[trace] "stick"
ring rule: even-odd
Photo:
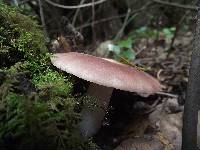
[[[75,14],[73,18],[72,25],[74,26],[76,22],[77,17],[80,10],[80,8],[78,8],[75,13]],[[81,0],[80,5],[82,5],[85,1],[86,0]]]
[[[46,25],[44,17],[43,8],[41,0],[38,0],[38,3],[40,12],[40,16],[43,28],[44,34],[47,41],[48,39],[48,35],[46,27]]]
[[[171,6],[180,8],[184,9],[197,10],[198,7],[195,6],[185,5],[180,4],[176,3],[169,2],[160,0],[151,0],[156,3],[157,3]]]
[[[86,7],[89,7],[93,5],[97,5],[102,3],[106,1],[108,0],[100,0],[96,2],[92,3],[93,2],[89,3],[88,3],[80,5],[68,6],[59,4],[54,2],[50,0],[45,0],[46,2],[56,7],[57,7],[65,9],[74,9]]]

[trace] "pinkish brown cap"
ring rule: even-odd
[[[143,94],[152,94],[161,91],[161,86],[159,82],[154,78],[146,73],[130,66],[123,64],[120,63],[110,59],[101,58],[86,54],[73,52],[68,52],[70,53],[60,53],[54,54],[51,60],[54,66],[58,67],[60,69],[76,76],[83,79],[103,86],[116,88],[117,89]]]

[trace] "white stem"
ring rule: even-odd
[[[98,106],[90,109],[86,107],[86,108],[83,109],[82,114],[82,120],[79,125],[80,129],[81,132],[84,137],[90,137],[96,133],[98,133],[97,132],[101,126],[106,112],[105,110],[106,110],[109,104],[112,93],[114,88],[105,87],[103,86],[92,83],[91,83],[88,89],[87,94],[93,97],[97,98],[97,102]]]

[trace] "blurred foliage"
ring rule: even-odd
[[[33,150],[31,149],[68,150],[66,149],[79,150],[98,149],[96,145],[90,140],[85,140],[81,137],[77,126],[80,120],[81,103],[80,100],[74,98],[71,94],[73,89],[73,85],[71,81],[61,73],[58,73],[50,63],[50,55],[47,50],[44,36],[36,21],[31,18],[21,14],[21,11],[5,5],[0,4],[0,67],[1,70],[0,75],[0,126],[0,149]]]
[[[144,26],[144,27],[139,28],[132,32],[128,35],[127,39],[123,39],[115,42],[115,44],[111,43],[108,43],[107,48],[108,46],[108,51],[112,52],[114,54],[113,57],[115,60],[119,61],[123,61],[123,59],[124,59],[131,62],[134,61],[135,57],[135,52],[133,48],[135,41],[142,38],[157,38],[158,33],[162,34],[164,39],[168,39],[171,40],[174,35],[175,29],[174,27],[166,28],[164,28],[160,31],[147,27]]]
[[[144,26],[135,30],[131,33],[129,35],[132,37],[130,38],[137,40],[135,39],[144,38],[151,38],[156,36],[157,30],[149,28],[149,27]]]
[[[132,48],[133,40],[130,38],[126,39],[128,40],[122,40],[115,43],[117,44],[109,44],[108,47],[109,51],[114,53],[114,54],[113,58],[118,61],[121,61],[122,58],[127,59],[129,61],[133,61],[135,58],[135,53],[133,49]]]
[[[175,27],[170,27],[172,28],[163,28],[161,32],[164,34],[165,38],[172,39],[172,38],[174,35],[175,31]]]
[[[134,41],[141,38],[156,38],[156,37],[158,33],[158,32],[163,33],[164,37],[165,38],[169,38],[170,40],[173,36],[175,31],[175,27],[167,27],[160,29],[162,30],[154,29],[149,27],[143,26],[145,27],[142,27],[133,31],[134,32],[129,33],[129,37],[133,39]]]

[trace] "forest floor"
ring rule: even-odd
[[[115,150],[135,150],[139,149],[158,150],[162,149],[173,150],[179,150],[181,145],[182,115],[188,77],[188,73],[192,46],[192,35],[191,31],[186,33],[179,33],[175,40],[170,51],[171,42],[170,40],[162,39],[154,40],[150,38],[143,38],[138,40],[136,46],[139,51],[134,62],[137,65],[150,67],[149,72],[157,78],[163,86],[165,94],[155,95],[145,98],[132,94],[132,93],[116,90],[113,95],[111,101],[111,105],[103,126],[95,137],[95,140],[102,149],[109,150],[115,148]],[[171,93],[168,95],[165,93]]]

